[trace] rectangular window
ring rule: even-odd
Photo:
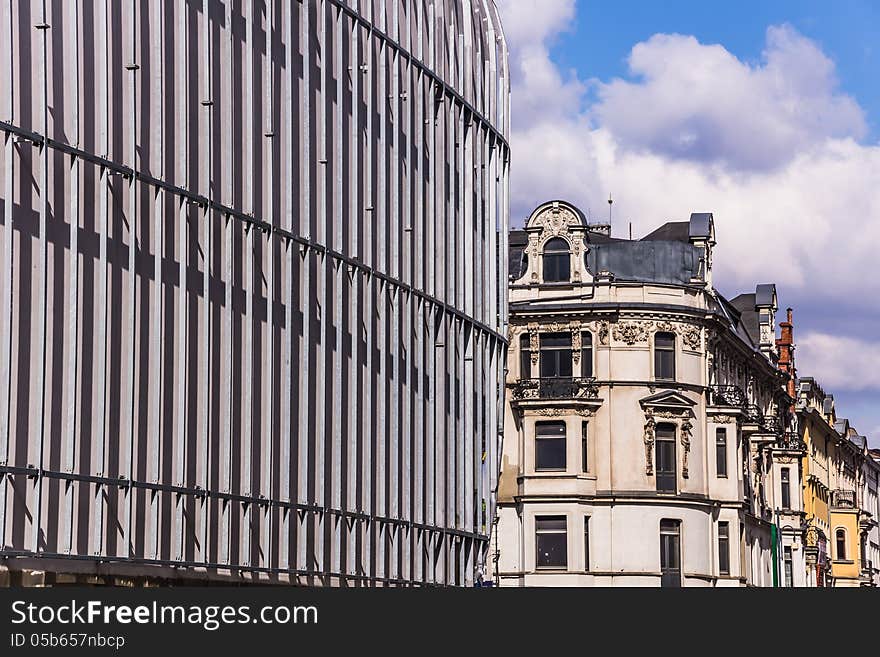
[[[718,428],[716,431],[716,472],[717,476],[726,478],[728,474],[727,465],[727,432],[725,428]]]
[[[792,548],[788,546],[783,547],[784,563],[784,583],[785,587],[793,587],[792,578],[793,569],[792,566]]]
[[[545,378],[572,378],[572,350],[571,333],[556,333],[554,334],[541,334],[540,339],[540,377]]]
[[[675,432],[675,426],[661,424],[656,427],[656,490],[662,492],[675,492],[677,481]]]
[[[660,527],[660,547],[661,587],[681,587],[680,547],[680,520],[661,520]]]
[[[591,332],[587,331],[583,331],[581,337],[581,373],[582,377],[593,377],[593,359],[592,336]]]
[[[520,379],[531,379],[531,360],[530,337],[528,334],[520,336]]]
[[[729,533],[729,522],[718,522],[718,543],[719,565],[719,575],[730,575],[730,556]]]
[[[567,568],[567,522],[565,516],[545,516],[535,518],[536,536],[536,568]]]
[[[675,335],[671,333],[657,332],[654,337],[655,363],[655,379],[675,380]]]
[[[781,468],[781,503],[783,509],[790,509],[790,468]]]
[[[538,422],[536,426],[536,435],[535,439],[536,449],[536,470],[543,471],[564,471],[566,467],[566,426],[564,422]]]
[[[588,572],[590,569],[590,550],[589,527],[589,516],[584,516],[584,570]]]
[[[588,422],[584,421],[582,423],[582,438],[581,442],[582,464],[582,472],[587,473],[589,464],[588,455]]]

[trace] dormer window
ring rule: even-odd
[[[556,237],[548,240],[544,246],[543,253],[543,278],[545,282],[566,282],[570,281],[571,275],[570,268],[571,267],[569,245],[564,239]]]

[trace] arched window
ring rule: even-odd
[[[836,530],[835,534],[836,552],[836,560],[846,560],[846,534],[845,530],[841,528]]]
[[[543,278],[545,282],[558,282],[570,280],[570,255],[568,243],[564,239],[556,237],[551,239],[544,245],[543,254]]]

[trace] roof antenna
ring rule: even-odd
[[[632,221],[629,221],[629,240],[632,241]]]
[[[612,206],[613,202],[610,192],[609,194],[608,202],[609,208],[609,218],[608,223],[611,224],[612,216]]]

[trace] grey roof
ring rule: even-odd
[[[775,284],[758,284],[756,288],[755,305],[760,306],[774,306],[774,298],[776,295],[776,288]]]
[[[741,294],[734,298],[730,302],[739,313],[742,325],[749,336],[750,340],[753,345],[757,345],[760,341],[760,331],[759,327],[758,314],[756,310],[756,293]]]
[[[647,235],[641,238],[641,241],[676,241],[689,243],[690,231],[690,223],[686,221],[679,221],[675,222],[668,222]]]
[[[694,238],[707,238],[711,236],[711,226],[713,222],[713,217],[712,213],[692,213],[690,217],[689,228],[689,237]]]
[[[827,395],[823,402],[823,414],[827,415],[831,413],[833,409],[833,401],[834,399],[833,395]]]
[[[837,419],[834,424],[834,429],[839,433],[844,436],[847,431],[848,427],[848,419],[843,418],[841,419]]]
[[[687,242],[662,240],[650,241],[637,241],[620,240],[601,243],[591,243],[587,258],[587,268],[594,274],[603,271],[610,271],[617,280],[663,283],[681,285],[689,284],[692,278],[697,275],[702,251]]]
[[[518,279],[525,272],[524,261],[524,250],[528,243],[528,233],[524,230],[511,230],[509,233],[508,248],[508,260],[509,276],[514,280]]]
[[[861,448],[865,448],[867,440],[865,436],[859,435],[851,435],[849,438],[850,442]]]

